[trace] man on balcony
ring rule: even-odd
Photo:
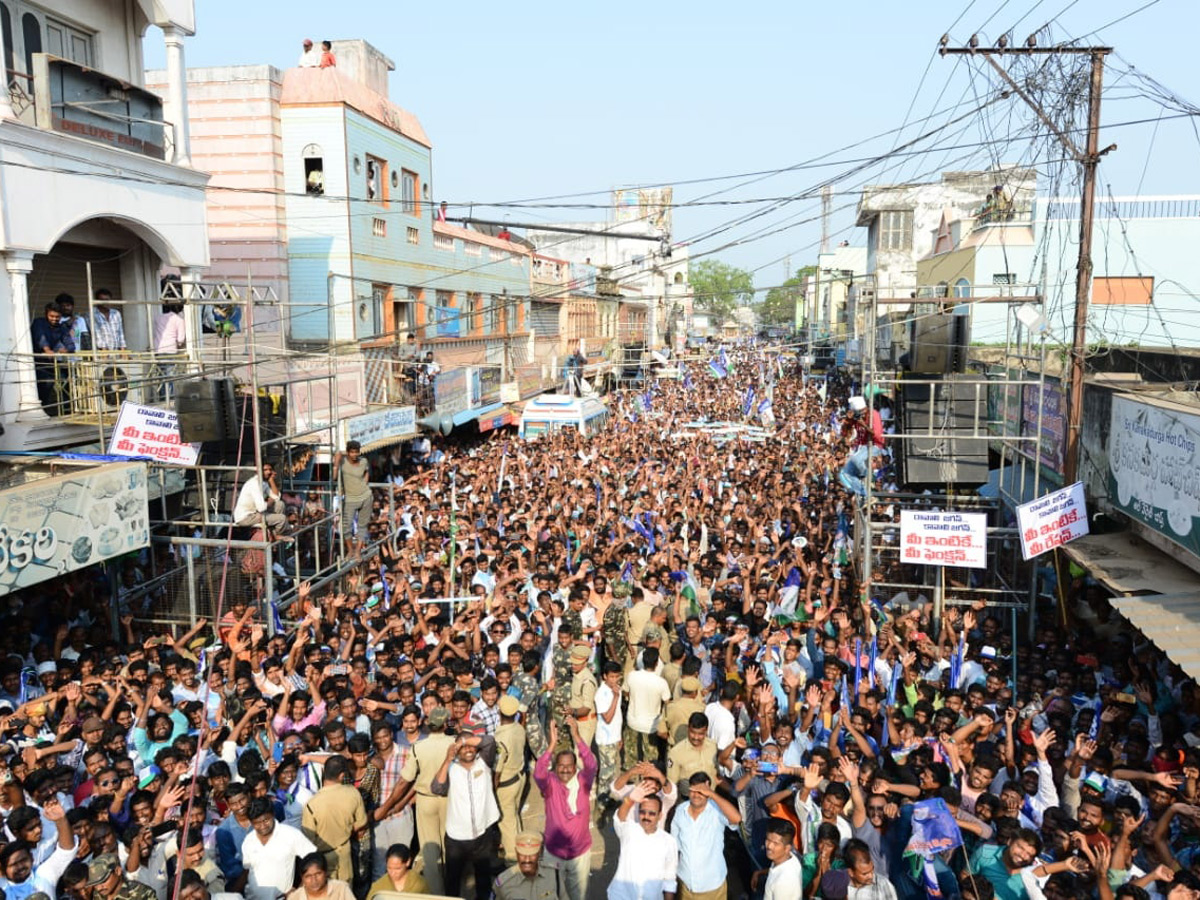
[[[94,336],[94,349],[102,351],[123,351],[127,349],[123,328],[123,318],[120,309],[112,304],[112,292],[106,288],[100,288],[95,293],[95,300],[92,312],[92,332]]]
[[[56,417],[64,414],[69,409],[68,375],[66,361],[59,361],[57,357],[74,353],[76,348],[69,332],[62,320],[62,312],[57,303],[52,301],[44,306],[44,316],[34,319],[31,327],[36,383],[40,402],[48,416]]]

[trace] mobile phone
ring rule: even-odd
[[[757,767],[758,774],[778,774],[779,766],[777,762],[760,760]]]
[[[282,760],[283,754],[283,746],[282,741],[277,740],[273,746],[272,751],[272,758],[277,765]]]

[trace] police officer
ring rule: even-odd
[[[415,792],[416,825],[423,865],[423,873],[432,894],[444,894],[444,882],[440,865],[443,855],[443,839],[446,829],[446,798],[432,794],[432,782],[442,765],[455,739],[444,732],[451,716],[444,707],[436,707],[428,714],[427,723],[430,734],[413,744],[410,755],[399,775],[405,786],[412,785]]]
[[[515,696],[505,694],[498,702],[501,724],[493,735],[497,746],[496,771],[496,796],[501,815],[499,826],[501,844],[504,859],[511,862],[516,859],[516,839],[522,825],[520,814],[521,799],[526,785],[526,733],[524,728],[517,720],[518,715],[526,711]]]
[[[571,714],[578,720],[580,737],[586,746],[591,746],[597,727],[595,705],[595,696],[598,686],[596,678],[590,667],[591,650],[587,645],[577,644],[571,651],[570,661],[572,672],[571,689],[568,703]]]
[[[541,834],[529,831],[518,833],[515,843],[517,863],[504,871],[496,880],[494,886],[494,900],[565,900],[565,893],[561,890],[557,871],[551,867],[540,865],[543,839]]]
[[[91,890],[93,900],[156,900],[156,894],[153,888],[125,877],[125,871],[114,854],[103,854],[98,856],[89,863],[87,885]]]

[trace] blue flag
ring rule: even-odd
[[[855,655],[854,662],[854,696],[857,701],[861,684],[861,638],[855,638],[854,651]]]
[[[899,658],[897,658],[892,669],[892,674],[888,688],[886,702],[888,706],[895,706],[899,684],[901,680],[903,672],[903,665]]]
[[[913,806],[911,818],[911,836],[904,850],[904,857],[911,864],[913,876],[922,869],[924,885],[928,897],[936,898],[942,896],[932,861],[939,854],[956,849],[963,844],[961,831],[952,813],[942,798],[934,798],[917,802]]]
[[[965,630],[960,636],[959,641],[950,661],[949,674],[949,684],[952,689],[959,689],[962,672],[963,661],[965,650]]]
[[[743,416],[746,417],[750,415],[750,413],[754,406],[755,392],[753,387],[748,387],[743,401]]]
[[[685,374],[683,380],[683,389],[686,391],[691,391],[692,387],[692,382],[690,374]]]
[[[652,395],[650,391],[647,391],[643,394],[642,399],[643,409],[648,412],[652,409]]]
[[[1093,717],[1088,734],[1088,739],[1095,742],[1099,736],[1099,732],[1101,721],[1101,709],[1093,708]]]
[[[847,676],[842,676],[840,690],[840,707],[848,716],[852,708],[850,701],[848,678]]]
[[[873,637],[871,641],[869,652],[869,684],[870,688],[874,689],[876,680],[876,665],[878,648],[877,643],[877,637]]]
[[[731,367],[724,347],[723,346],[719,348],[718,357],[718,362],[723,370],[728,371]]]
[[[626,582],[631,582],[633,579],[633,575],[632,562],[627,560],[622,569],[620,576],[620,580]]]
[[[726,377],[728,371],[716,360],[710,360],[708,364],[710,372],[717,378],[722,379]]]
[[[269,601],[270,612],[274,629],[276,634],[285,634],[285,630],[279,613],[277,603],[273,597]]]

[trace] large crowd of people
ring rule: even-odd
[[[278,900],[366,900],[398,892],[483,898],[721,900],[732,893],[775,900],[907,900],[921,895],[998,900],[1200,900],[1200,710],[1195,683],[1126,624],[1082,575],[1063,587],[1067,620],[1041,622],[1033,642],[1014,645],[1006,615],[980,602],[949,603],[939,623],[925,598],[883,589],[912,575],[882,550],[871,580],[861,580],[854,523],[868,479],[881,491],[897,481],[882,430],[848,377],[806,378],[744,347],[712,367],[686,366],[684,377],[612,397],[612,427],[591,439],[564,430],[527,444],[506,435],[441,447],[405,472],[394,509],[365,500],[358,448],[345,459],[349,498],[382,543],[338,589],[300,591],[275,634],[258,599],[236,589],[223,598],[218,619],[179,634],[124,616],[119,640],[109,632],[109,591],[96,572],[75,573],[4,599],[0,680],[0,812],[4,817],[0,883],[5,900]],[[682,428],[686,423],[744,422],[762,411],[760,397],[769,396],[773,428]],[[602,877],[592,870],[600,840],[614,853]],[[947,576],[968,597],[969,581]]]

